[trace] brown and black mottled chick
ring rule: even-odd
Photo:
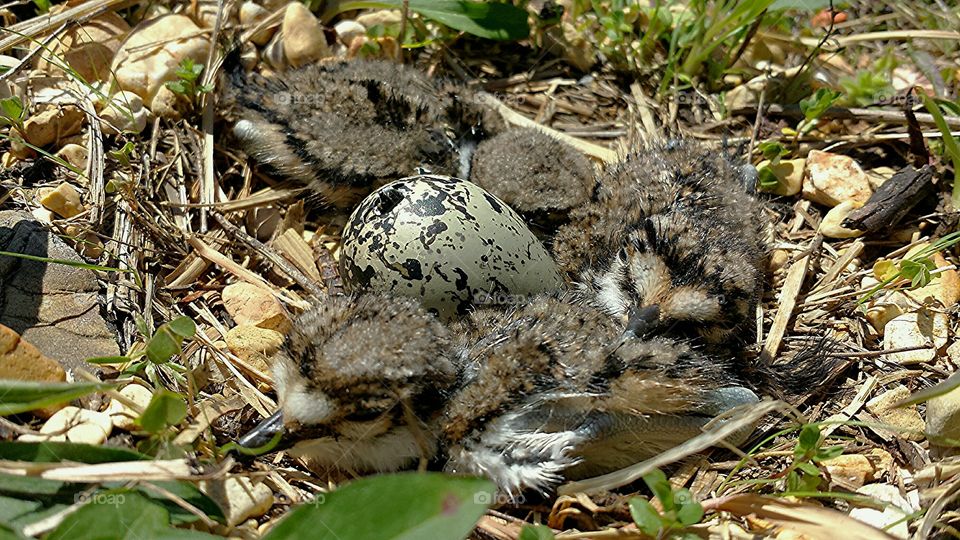
[[[291,454],[301,457],[318,469],[360,472],[390,471],[409,466],[421,458],[432,458],[437,448],[437,439],[428,425],[436,418],[458,378],[448,330],[412,300],[379,295],[365,295],[356,297],[329,297],[298,318],[275,362],[274,376],[281,409],[238,441],[244,447],[262,446],[279,430],[285,431],[284,440],[294,443]]]
[[[465,370],[460,388],[450,398],[439,425],[448,460],[447,471],[483,475],[493,480],[504,493],[516,494],[529,488],[546,494],[563,478],[578,478],[604,473],[637,463],[697,435],[712,417],[733,407],[759,401],[754,392],[735,384],[720,363],[709,360],[684,344],[664,338],[644,339],[621,335],[621,330],[607,315],[595,309],[548,296],[535,298],[529,305],[507,313],[478,311],[473,319],[476,338],[466,343],[460,358]]]
[[[471,93],[454,85],[436,81],[415,69],[388,61],[341,61],[313,64],[269,77],[244,73],[237,62],[228,63],[223,101],[234,124],[233,133],[246,153],[273,174],[301,182],[311,187],[325,203],[336,206],[350,206],[375,187],[425,169],[435,173],[456,176],[469,165],[469,156],[485,129],[500,130],[502,121],[497,115],[478,104]]]
[[[637,335],[666,332],[672,335],[696,338],[709,345],[741,345],[752,335],[754,310],[763,289],[765,252],[762,207],[751,194],[756,171],[750,166],[737,167],[719,152],[692,142],[673,141],[649,147],[630,155],[602,175],[591,202],[571,213],[571,222],[560,229],[554,240],[554,254],[560,267],[574,283],[582,298],[616,318],[629,331]]]
[[[538,224],[548,227],[564,221],[571,209],[581,206],[588,202],[596,182],[596,173],[588,158],[572,147],[536,129],[523,128],[504,132],[481,142],[473,155],[470,180],[495,194],[514,209]]]

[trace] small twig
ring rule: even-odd
[[[246,233],[228,221],[225,217],[218,213],[211,213],[215,220],[232,236],[263,256],[286,274],[294,281],[313,296],[318,298],[325,297],[327,293],[308,277],[276,251]]]

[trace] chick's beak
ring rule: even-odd
[[[248,448],[258,448],[263,446],[270,442],[277,434],[284,432],[284,423],[282,410],[279,410],[263,420],[249,432],[240,437],[237,441],[238,445]]]
[[[640,337],[654,330],[659,325],[660,311],[659,305],[655,305],[644,306],[636,308],[630,311],[624,334],[626,336]]]

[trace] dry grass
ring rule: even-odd
[[[859,302],[877,260],[901,258],[909,248],[955,230],[959,215],[949,202],[949,160],[934,158],[938,180],[935,193],[892,230],[847,240],[825,239],[816,232],[826,210],[796,196],[769,198],[776,263],[757,323],[760,336],[752,352],[779,366],[826,335],[834,342],[828,353],[839,362],[818,387],[807,389],[788,404],[772,403],[751,412],[764,420],[744,452],[694,445],[600,482],[569,484],[556,499],[490,510],[474,533],[477,538],[516,538],[523,523],[546,523],[560,538],[641,538],[625,506],[629,494],[644,492],[637,479],[653,467],[667,468],[673,486],[687,486],[709,513],[692,531],[698,536],[737,537],[768,533],[778,527],[816,538],[838,534],[875,539],[879,533],[854,526],[845,514],[874,496],[852,496],[862,482],[823,467],[822,491],[789,498],[759,497],[785,493],[784,474],[792,466],[800,423],[820,423],[824,446],[842,445],[844,455],[862,456],[872,469],[868,483],[892,486],[919,510],[904,520],[915,538],[954,533],[960,468],[947,456],[950,442],[887,424],[867,402],[893,389],[920,390],[948,377],[959,364],[956,307],[914,297],[914,307],[947,313],[948,337],[927,361],[903,366],[883,351],[884,345]],[[182,478],[196,480],[230,474],[262,478],[282,499],[260,522],[277,519],[291,506],[344,479],[319,478],[282,454],[234,463],[216,450],[273,409],[270,375],[254,362],[233,355],[222,340],[231,325],[219,293],[228,282],[245,281],[269,290],[292,315],[303,309],[309,299],[340,290],[335,261],[343,218],[303,201],[302,191],[259,174],[223,137],[214,100],[208,98],[185,122],[155,121],[142,135],[105,137],[91,130],[83,143],[103,169],[87,168],[89,213],[53,223],[62,234],[71,223],[104,243],[105,253],[92,262],[133,271],[129,274],[100,272],[104,303],[126,351],[147,341],[134,322],[141,318],[149,329],[184,314],[197,322],[197,335],[175,361],[187,370],[182,380],[161,371],[159,384],[188,398],[189,416],[163,443],[163,454],[177,457],[122,470],[113,465],[48,468],[38,476],[85,482]],[[637,78],[600,62],[585,80],[556,47],[498,44],[451,33],[427,47],[406,52],[406,60],[436,74],[455,77],[486,90],[510,123],[543,125],[600,162],[610,162],[633,146],[661,136],[685,136],[752,150],[752,161],[759,161],[758,142],[779,139],[795,157],[817,148],[854,156],[870,170],[909,163],[909,115],[895,105],[835,108],[825,114],[817,129],[796,138],[782,130],[796,125],[796,86],[808,89],[798,68],[832,81],[855,76],[891,53],[911,75],[940,74],[943,79],[930,81],[938,95],[957,98],[958,52],[956,31],[919,27],[937,18],[933,6],[884,4],[883,8],[856,6],[836,29],[840,37],[820,42],[824,29],[811,30],[801,39],[787,35],[780,24],[764,25],[725,78],[698,78],[693,85],[667,81],[668,93],[659,92],[665,51],[656,52],[647,64],[653,75]],[[28,163],[2,173],[3,207],[34,208],[34,190],[77,177],[58,166],[33,179]],[[756,104],[730,109],[719,96],[763,73],[756,67],[765,55],[788,74],[781,85],[766,85]],[[7,27],[21,34],[0,33],[0,53],[59,28],[60,20],[40,17]],[[74,9],[87,15],[124,5],[133,18],[143,13],[135,2],[88,2]],[[924,140],[936,146],[939,135],[929,114],[914,114]],[[133,142],[129,164],[105,156]],[[125,365],[103,366],[99,378],[120,377]],[[958,263],[956,248],[944,251],[937,266]],[[27,474],[24,464],[1,463],[0,471]],[[227,21],[220,35],[235,35],[238,29]],[[960,117],[948,117],[951,129],[960,129]],[[109,195],[100,187],[109,183],[118,189]],[[924,406],[909,408],[922,417]],[[116,441],[132,445],[135,436]]]

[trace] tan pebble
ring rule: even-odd
[[[279,208],[275,206],[263,206],[246,212],[245,221],[248,232],[261,241],[268,241],[273,237],[283,220],[283,216]]]
[[[227,348],[238,357],[247,361],[260,371],[269,373],[271,360],[283,344],[284,338],[283,334],[274,330],[248,325],[242,325],[229,330],[225,338]]]
[[[886,474],[893,474],[895,462],[893,456],[888,452],[881,448],[872,448],[864,454],[870,461],[874,468],[873,476],[868,478],[868,481],[879,480]]]
[[[402,13],[398,10],[374,10],[359,15],[355,18],[355,22],[359,23],[367,29],[377,26],[385,27],[400,24],[402,19]]]
[[[298,67],[314,62],[330,55],[330,53],[321,24],[312,13],[303,3],[293,2],[287,6],[282,23],[283,47],[285,57],[291,66]]]
[[[66,381],[66,373],[60,364],[44,355],[33,345],[27,341],[22,339],[18,333],[4,325],[0,325],[0,379],[27,381],[60,382]],[[48,416],[54,413],[60,406],[52,406],[36,411],[39,416]]]
[[[143,101],[140,96],[133,92],[127,91],[121,91],[111,97],[100,112],[101,128],[104,133],[109,135],[121,133],[140,133],[147,126],[148,112],[144,107]]]
[[[76,225],[70,224],[65,229],[66,235],[75,241],[75,249],[84,257],[91,259],[96,259],[103,253],[104,249],[103,243],[97,235],[93,232]]]
[[[131,430],[136,427],[135,421],[149,404],[153,396],[152,391],[144,386],[139,384],[128,384],[119,391],[120,395],[130,400],[141,409],[138,411],[117,399],[113,399],[105,412],[109,415],[113,426],[125,430]]]
[[[873,190],[875,191],[880,187],[896,173],[895,169],[888,167],[877,167],[866,172],[868,180]]]
[[[354,20],[342,20],[333,26],[338,38],[344,45],[349,46],[353,40],[355,38],[366,34],[366,28],[360,23]]]
[[[86,147],[79,144],[70,143],[63,146],[56,154],[59,157],[77,169],[83,170],[87,167],[88,152]]]
[[[290,322],[282,306],[269,290],[246,282],[238,282],[226,286],[221,293],[221,299],[227,311],[238,325],[252,325],[268,329],[278,330],[282,332],[289,328]]]
[[[248,2],[243,3],[240,7],[239,14],[239,22],[248,30],[254,27],[269,16],[272,12],[254,2]],[[276,32],[276,27],[267,27],[251,36],[250,41],[259,46],[267,44]]]
[[[244,47],[240,56],[240,62],[245,71],[251,71],[256,67],[260,60],[260,55],[256,47]]]
[[[81,131],[85,115],[80,109],[72,105],[64,105],[62,106],[47,106],[37,113],[24,120],[23,131],[24,139],[29,143],[37,147],[45,147]]]
[[[886,324],[902,314],[901,310],[897,305],[890,303],[877,303],[869,307],[866,312],[865,316],[878,335],[883,335]]]
[[[917,350],[891,353],[886,356],[887,360],[904,366],[924,362],[929,362],[935,357],[936,352],[931,346],[932,335],[933,322],[928,313],[923,310],[903,314],[896,317],[887,322],[884,328],[884,350],[889,350],[913,347],[924,347]]]
[[[249,518],[261,516],[267,512],[274,503],[273,490],[260,481],[256,483],[246,477],[238,476],[231,476],[221,480],[207,480],[199,482],[199,488],[209,497],[215,501],[224,512],[227,524],[233,526],[243,522]]]
[[[811,150],[807,157],[802,191],[804,198],[820,204],[832,207],[837,205],[844,201],[853,201],[865,203],[873,193],[867,176],[859,165],[854,159],[847,156],[815,150]]]
[[[37,65],[38,69],[53,73],[61,72],[63,63],[67,64],[88,83],[100,80],[107,80],[110,74],[109,66],[121,43],[131,29],[128,23],[120,16],[113,12],[107,12],[79,25],[68,25],[64,30],[38,60]],[[56,62],[52,61],[52,57],[56,57]]]
[[[61,183],[57,188],[49,190],[44,190],[39,193],[41,197],[39,202],[46,208],[64,218],[71,218],[85,211],[79,192],[71,184],[65,183]]]
[[[933,398],[927,402],[926,411],[926,420],[929,433],[934,436],[960,440],[960,388],[956,388],[947,393]],[[931,441],[936,444],[936,440]]]
[[[209,47],[209,39],[188,16],[180,14],[167,14],[145,20],[134,28],[115,56],[111,68],[116,75],[116,81],[121,89],[131,91],[141,97],[143,103],[151,103],[159,89],[167,82],[178,80],[176,72],[183,60],[189,58],[200,65],[205,61]]]
[[[48,224],[52,223],[56,217],[51,211],[41,206],[41,207],[34,208],[31,212],[31,215],[38,221]]]
[[[803,182],[803,176],[805,163],[805,159],[795,159],[791,160],[782,160],[774,166],[770,161],[766,160],[757,165],[758,171],[766,168],[770,170],[778,180],[777,185],[766,191],[783,196],[791,196],[795,195],[801,191]]]
[[[918,441],[924,439],[925,423],[915,405],[898,408],[894,408],[895,405],[910,396],[910,392],[906,387],[901,385],[889,390],[867,402],[866,407],[871,413],[875,415],[884,423],[899,429],[895,431],[889,431],[894,435],[910,440]]]
[[[112,431],[112,423],[110,417],[104,413],[71,406],[66,406],[58,411],[46,421],[39,431],[43,434],[54,436],[65,436],[66,441],[76,443],[98,445],[106,441]]]
[[[855,489],[865,484],[867,481],[872,479],[875,471],[874,466],[868,458],[859,454],[848,454],[839,456],[835,458],[823,461],[821,464],[825,466],[828,473],[832,481],[837,480],[838,484],[849,489],[850,486]]]
[[[267,65],[274,70],[282,70],[287,66],[287,61],[284,52],[284,43],[281,34],[277,33],[263,49],[262,54],[262,59],[266,61]]]
[[[0,157],[0,168],[5,168],[5,169],[13,167],[21,159],[9,151],[3,153]]]
[[[782,249],[775,249],[770,256],[769,267],[771,272],[776,272],[784,267],[790,259],[790,252]]]
[[[842,222],[855,210],[862,207],[864,204],[856,201],[844,201],[829,210],[822,220],[818,230],[824,237],[837,239],[852,238],[864,235],[863,231],[855,229],[849,229],[842,226]]]
[[[185,95],[175,92],[166,86],[162,86],[157,90],[156,94],[150,104],[150,112],[153,112],[158,117],[173,121],[180,120],[193,106],[190,100]]]
[[[946,352],[947,356],[954,365],[960,365],[960,340],[955,340],[947,347]]]

